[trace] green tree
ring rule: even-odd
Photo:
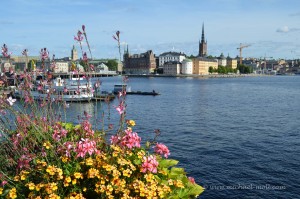
[[[109,70],[113,71],[117,71],[118,67],[118,62],[116,60],[112,59],[111,59],[107,61],[106,65],[108,66]]]
[[[211,65],[209,68],[209,72],[208,70],[209,73],[213,73],[214,71],[213,67]]]
[[[238,65],[237,69],[239,70],[241,74],[248,74],[253,72],[253,71],[252,67],[246,66],[242,64],[243,65]]]

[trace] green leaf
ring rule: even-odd
[[[73,124],[71,123],[64,123],[64,128],[69,131],[73,129]]]
[[[177,174],[178,175],[182,174],[186,174],[183,168],[180,168],[172,167],[170,173]]]
[[[196,196],[201,194],[204,190],[204,188],[196,184],[195,184],[189,189],[188,194],[188,195],[192,195]]]
[[[166,168],[177,165],[179,161],[171,159],[161,159],[159,162],[159,167],[162,168]]]
[[[141,165],[142,161],[140,159],[136,159],[132,162],[136,165]]]

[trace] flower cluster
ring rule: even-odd
[[[183,198],[189,198],[200,194],[204,189],[196,184],[187,177],[183,169],[174,167],[178,162],[174,160],[164,159],[170,154],[168,149],[165,145],[157,143],[155,147],[156,156],[141,146],[141,139],[136,132],[131,131],[136,122],[128,119],[126,129],[119,135],[112,136],[111,140],[115,140],[110,145],[106,144],[104,139],[96,132],[91,134],[90,124],[86,121],[79,125],[74,126],[72,123],[63,123],[57,122],[44,128],[44,137],[41,137],[41,144],[35,142],[34,146],[28,146],[26,150],[22,149],[23,154],[20,157],[17,155],[9,157],[15,160],[19,159],[22,162],[16,163],[12,162],[6,176],[2,175],[0,177],[2,185],[0,189],[0,197],[13,198],[132,198],[165,198],[179,195]],[[19,130],[18,134],[19,138],[18,142],[12,143],[16,149],[24,145],[36,132],[32,130],[23,131]],[[19,123],[27,119],[23,119],[19,118]],[[44,123],[48,121],[41,118]],[[31,129],[30,125],[25,129]],[[16,170],[12,170],[15,166]]]

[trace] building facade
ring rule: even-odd
[[[204,57],[207,56],[207,39],[205,42],[204,28],[204,24],[203,22],[202,29],[201,42],[199,42],[199,55],[200,57]]]
[[[237,59],[230,58],[228,55],[227,60],[227,66],[233,68],[231,69],[236,69],[237,67]]]
[[[198,57],[193,59],[193,74],[200,75],[208,75],[209,73],[209,67],[213,67],[215,69],[219,68],[218,67],[218,61],[213,59],[210,59],[202,57]]]
[[[163,67],[164,63],[167,62],[171,62],[176,61],[181,63],[186,57],[187,56],[183,53],[179,52],[180,53],[176,52],[173,52],[169,51],[171,52],[166,52],[159,55],[159,67]]]
[[[165,62],[163,66],[163,74],[170,75],[175,75],[180,74],[181,64],[180,62],[176,61],[172,61],[168,62]]]
[[[65,62],[60,61],[56,62],[55,63],[55,67],[53,68],[53,72],[56,73],[68,73],[69,71],[69,62]]]
[[[130,55],[128,49],[124,54],[123,71],[127,74],[148,74],[153,73],[156,68],[156,65],[154,53],[153,54],[152,50],[148,50],[147,52],[139,54]]]
[[[218,65],[226,67],[224,66],[227,66],[227,60],[225,56],[224,56],[222,52],[221,54],[218,58]]]
[[[189,75],[193,74],[193,61],[190,59],[184,59],[182,62],[181,73],[185,75]]]

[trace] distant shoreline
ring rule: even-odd
[[[172,75],[158,74],[160,75],[152,74],[139,75],[135,74],[123,74],[123,76],[134,77],[180,77],[185,78],[189,77],[196,78],[231,78],[248,77],[254,77],[271,76],[275,76],[273,75],[255,74],[220,74],[202,75],[181,75],[183,74],[176,75]]]

